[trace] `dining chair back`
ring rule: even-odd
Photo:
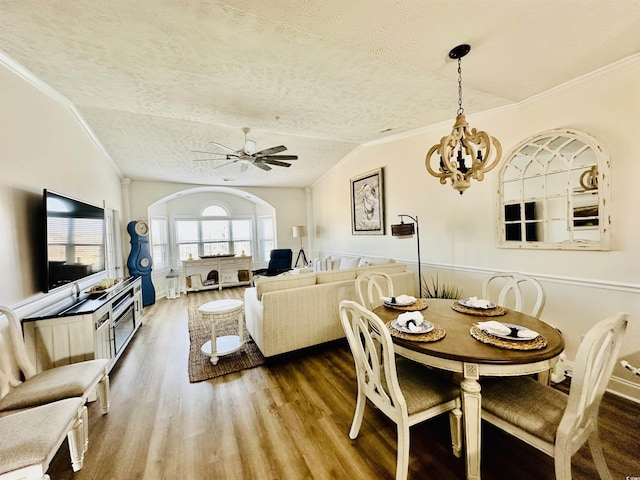
[[[600,479],[612,479],[605,461],[598,433],[598,412],[601,401],[620,351],[628,321],[626,313],[619,313],[597,323],[587,332],[578,349],[568,395],[554,388],[540,384],[527,377],[516,377],[489,382],[482,385],[482,418],[548,454],[554,457],[556,480],[571,480],[571,458],[587,440]]]
[[[107,370],[109,361],[105,359],[88,360],[61,366],[38,372],[30,360],[24,342],[20,321],[15,313],[8,307],[0,306],[0,313],[6,317],[8,324],[0,333],[0,416],[11,412],[43,405],[67,398],[80,397],[85,403],[97,389],[103,415],[109,412],[109,378]],[[9,333],[6,339],[4,332]]]
[[[357,397],[354,417],[349,433],[350,439],[356,439],[360,430],[368,398],[377,408],[397,424],[397,457],[396,480],[403,480],[407,478],[409,461],[409,427],[445,412],[450,412],[451,439],[454,455],[461,456],[461,404],[459,387],[445,378],[417,363],[401,357],[396,358],[390,333],[383,321],[376,315],[356,302],[344,300],[339,305],[341,321],[354,359],[357,381]]]
[[[533,316],[539,318],[545,303],[545,293],[541,285],[535,278],[517,273],[511,272],[509,273],[495,273],[491,275],[483,282],[482,291],[483,298],[490,300],[499,305],[508,307],[513,309]]]
[[[359,300],[360,304],[367,309],[372,311],[383,303],[380,297],[385,296],[392,297],[394,294],[393,282],[389,274],[382,272],[371,271],[360,275],[356,278],[355,287]]]

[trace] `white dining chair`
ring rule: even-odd
[[[587,440],[597,470],[601,479],[612,480],[605,461],[598,434],[598,412],[600,403],[618,356],[627,326],[627,314],[619,313],[597,323],[589,330],[580,344],[575,361],[569,395],[526,377],[496,379],[482,384],[482,419],[526,442],[554,458],[556,480],[571,480],[571,458]]]
[[[377,307],[383,304],[383,301],[379,298],[383,296],[394,297],[394,291],[393,282],[389,274],[382,272],[371,271],[360,275],[356,278],[355,287],[360,303],[367,309],[372,311]]]
[[[73,471],[77,473],[82,467],[86,451],[85,426],[87,419],[87,409],[81,398],[69,398],[20,411],[0,418],[0,480],[48,480],[49,476],[46,473],[61,444],[67,439]]]
[[[512,272],[507,273],[494,273],[484,280],[482,288],[482,292],[483,298],[490,300],[499,305],[511,308],[530,315],[539,318],[544,306],[546,297],[542,286],[535,278],[518,273]],[[525,299],[527,293],[530,299]]]
[[[79,397],[85,402],[97,390],[103,415],[109,412],[109,391],[108,360],[104,359],[88,360],[37,372],[27,355],[19,319],[12,309],[0,305],[0,314],[4,314],[8,321],[8,331],[10,339],[6,339],[4,333],[0,332],[0,387],[0,417],[23,409],[30,408],[68,398]],[[24,379],[19,378],[12,367],[14,365],[18,367]]]
[[[462,414],[459,387],[430,370],[415,362],[395,356],[391,336],[383,321],[375,314],[354,301],[342,300],[339,307],[341,321],[354,359],[357,379],[357,397],[354,417],[349,433],[349,438],[354,439],[358,436],[364,415],[367,398],[383,413],[397,424],[397,459],[396,480],[405,480],[408,474],[410,433],[409,427],[445,412],[450,412],[451,440],[454,454],[459,457],[461,453],[461,418]]]

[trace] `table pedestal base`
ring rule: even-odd
[[[480,456],[481,434],[481,387],[476,378],[464,378],[461,382],[461,395],[463,415],[465,419],[464,424],[466,455],[466,472],[468,480],[476,480],[480,479]],[[477,366],[468,364],[465,364],[465,375],[476,366],[475,371],[477,373]]]

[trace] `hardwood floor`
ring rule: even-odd
[[[89,405],[90,443],[82,471],[72,473],[66,441],[54,459],[49,472],[52,479],[252,479],[266,480],[337,479],[390,479],[395,477],[396,453],[396,426],[368,404],[359,437],[352,441],[348,434],[355,404],[355,374],[352,357],[345,342],[340,341],[268,361],[267,365],[190,385],[187,373],[188,347],[187,308],[216,298],[242,296],[243,288],[193,293],[174,300],[161,300],[145,309],[145,322],[111,374],[111,411],[102,417],[97,402]],[[488,425],[483,425],[482,474],[484,480],[518,479],[523,480],[554,479],[553,459]],[[601,434],[608,463],[614,479],[640,474],[639,443],[640,405],[607,394],[601,409]],[[442,416],[411,428],[409,479],[464,479],[464,462],[451,453],[447,416]],[[573,479],[578,480],[598,479],[588,449],[583,447],[573,458]]]

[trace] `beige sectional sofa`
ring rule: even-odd
[[[344,337],[339,317],[338,304],[343,299],[356,300],[355,279],[361,273],[374,270],[389,273],[393,281],[395,294],[417,295],[417,281],[415,273],[408,271],[406,264],[393,262],[383,264],[338,270],[333,270],[258,278],[254,287],[245,289],[245,317],[247,329],[265,357],[269,357],[334,340]]]

